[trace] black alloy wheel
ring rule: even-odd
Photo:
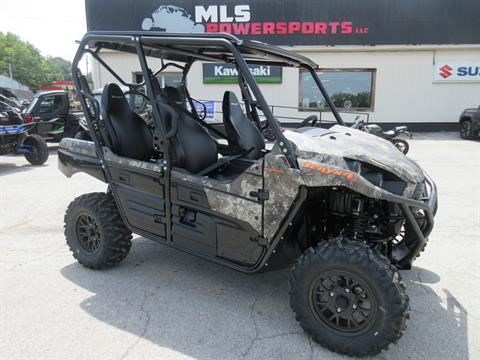
[[[80,245],[86,252],[91,253],[95,253],[100,248],[101,236],[98,226],[93,217],[87,214],[81,214],[77,217],[76,224],[76,234],[78,241]]]
[[[314,247],[309,247],[298,260],[292,271],[290,279],[290,304],[297,320],[305,331],[313,340],[335,352],[358,357],[376,355],[400,338],[405,330],[409,307],[409,300],[399,272],[385,256],[367,244],[343,237],[320,242]]]
[[[368,330],[369,326],[371,326],[377,310],[377,302],[369,286],[357,276],[347,271],[334,270],[322,274],[311,288],[311,305],[319,319],[334,330],[338,331],[343,335],[349,335],[356,336]]]
[[[65,234],[67,243],[75,259],[84,266],[91,269],[100,269],[118,264],[127,256],[131,247],[131,233],[124,224],[113,197],[111,194],[101,193],[90,193],[78,197],[69,204],[65,216]]]

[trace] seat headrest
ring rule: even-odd
[[[103,109],[107,112],[113,114],[125,111],[130,108],[127,100],[122,90],[117,84],[113,83],[109,83],[105,85],[103,90],[101,104]]]
[[[178,105],[179,106],[185,106],[186,101],[185,100],[185,99],[177,88],[169,86],[165,86],[164,91],[165,97],[167,97],[169,101],[174,103]]]
[[[234,92],[226,91],[224,95],[222,105],[224,125],[228,136],[228,141],[231,148],[236,149],[235,151],[251,151],[245,156],[251,159],[258,159],[264,155],[262,151],[265,147],[265,143],[263,135],[257,127],[246,116],[243,111],[240,103]]]
[[[238,98],[234,92],[230,91],[225,91],[222,104],[224,107],[231,108],[227,110],[231,111],[232,106],[233,107],[238,107],[241,111],[241,106],[239,101]]]

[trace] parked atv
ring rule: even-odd
[[[357,116],[354,123],[350,128],[358,129],[375,135],[385,139],[393,143],[402,153],[407,154],[409,150],[409,144],[406,140],[398,138],[402,133],[412,138],[412,134],[406,130],[409,129],[405,126],[398,126],[393,128],[392,130],[384,131],[379,124],[368,124],[362,119]]]
[[[85,34],[73,62],[73,76],[92,140],[63,139],[58,152],[59,168],[68,178],[77,172],[84,172],[106,183],[107,192],[85,194],[70,202],[65,217],[65,237],[74,257],[87,268],[100,269],[120,263],[131,250],[132,232],[162,244],[188,252],[248,274],[292,266],[290,281],[290,304],[300,325],[314,340],[333,351],[353,356],[369,356],[377,354],[402,336],[409,311],[409,300],[398,269],[408,269],[423,249],[432,230],[437,201],[437,187],[420,166],[400,152],[389,141],[365,132],[346,127],[317,74],[318,65],[307,58],[284,49],[253,41],[242,41],[228,34],[176,34],[149,32],[101,32]],[[248,63],[301,68],[309,73],[339,124],[327,130],[313,127],[282,131],[248,67]],[[85,53],[97,59],[104,50],[134,52],[139,58],[145,83],[132,85],[105,66],[121,84],[133,90],[144,87],[153,112],[152,127],[129,107],[123,91],[116,83],[105,84],[100,103],[93,97],[77,65]],[[233,92],[225,91],[222,108],[225,132],[211,126],[200,117],[185,85],[191,63],[204,60],[235,63],[239,71],[239,86],[246,112]],[[156,75],[170,66],[182,66],[183,87],[161,87]],[[260,118],[265,118],[275,141],[271,147],[266,145]],[[155,72],[147,66],[146,55],[162,58],[162,68]],[[224,138],[217,141],[211,134]]]
[[[4,102],[0,101],[0,155],[4,155],[10,153],[24,154],[25,158],[33,165],[41,165],[47,161],[49,154],[47,145],[43,139],[39,136],[34,134],[27,134],[31,126],[24,124],[21,116],[17,109]]]
[[[71,111],[68,92],[63,90],[52,90],[48,91],[42,91],[36,94],[28,107],[22,113],[25,123],[32,124],[31,132],[36,134],[49,141],[57,142],[66,137],[74,137],[76,133],[80,130],[79,122],[81,117],[80,113]]]

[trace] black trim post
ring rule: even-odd
[[[307,67],[307,69],[311,74],[314,80],[322,95],[327,103],[333,114],[338,123],[345,126],[345,123],[341,117],[336,107],[332,101],[321,81],[316,73],[315,69],[311,67]]]
[[[133,40],[137,51],[137,55],[144,75],[144,80],[149,98],[153,100],[151,102],[155,126],[154,137],[154,143],[151,145],[155,147],[163,154],[163,162],[162,166],[163,170],[163,175],[165,202],[165,214],[166,236],[167,241],[171,240],[171,202],[170,185],[171,167],[169,147],[169,140],[167,134],[166,125],[160,120],[162,119],[160,110],[157,101],[154,101],[156,95],[154,90],[155,88],[152,82],[152,75],[148,67],[143,47],[142,46],[140,37],[134,37]]]
[[[290,143],[283,134],[272,112],[252,74],[251,73],[245,60],[238,49],[232,43],[227,43],[229,49],[234,56],[239,69],[247,83],[250,87],[257,101],[271,128],[283,154],[284,154],[292,167],[298,169],[298,164],[292,147]]]

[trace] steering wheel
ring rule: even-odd
[[[314,127],[318,121],[318,116],[316,115],[312,115],[310,116],[309,116],[301,122],[301,124],[296,128],[300,128],[310,126]]]

